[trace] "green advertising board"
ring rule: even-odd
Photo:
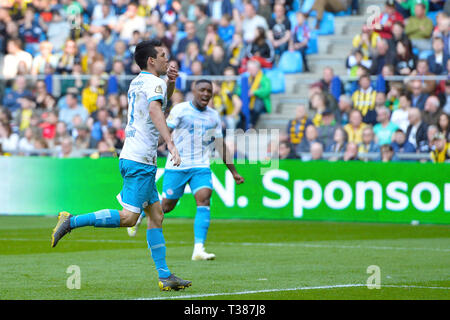
[[[223,164],[216,163],[212,164],[214,192],[211,202],[212,218],[307,220],[368,222],[409,223],[415,220],[423,223],[450,224],[450,165],[426,163],[328,162],[303,162],[296,160],[283,160],[273,164],[256,163],[236,164],[238,171],[247,180],[241,185],[236,185],[231,175]],[[0,214],[43,215],[55,215],[62,210],[78,214],[109,208],[120,208],[115,196],[121,191],[122,181],[118,167],[118,159],[62,159],[23,157],[0,157]],[[194,217],[196,209],[194,200],[188,187],[186,193],[169,217]],[[158,159],[157,187],[161,193],[165,159]]]

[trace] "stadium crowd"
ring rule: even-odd
[[[211,104],[222,116],[224,129],[255,127],[261,113],[271,112],[271,83],[264,71],[276,66],[284,52],[299,51],[303,59],[304,71],[309,72],[307,51],[312,29],[307,19],[314,12],[319,26],[325,12],[358,12],[358,1],[346,0],[333,1],[327,0],[222,0],[142,0],[138,1],[124,0],[0,0],[1,99],[0,116],[0,154],[16,149],[21,154],[41,155],[40,150],[57,150],[51,155],[61,157],[82,157],[81,150],[97,149],[89,154],[92,158],[116,156],[123,145],[128,106],[127,93],[130,77],[140,72],[133,60],[133,51],[137,43],[145,39],[156,38],[162,41],[170,54],[170,63],[176,64],[180,71],[177,89],[169,102],[169,106],[191,98],[192,81],[185,76],[214,75],[235,76],[244,73],[249,74],[248,113],[243,112],[243,94],[239,81],[214,82],[214,95]],[[325,151],[343,153],[343,160],[357,160],[362,152],[379,152],[381,160],[395,160],[398,153],[431,153],[433,161],[443,162],[450,157],[450,140],[450,81],[422,80],[386,81],[385,76],[396,75],[410,76],[449,75],[450,4],[440,0],[397,0],[386,2],[383,12],[370,26],[365,24],[353,40],[353,49],[346,62],[349,75],[358,77],[359,81],[343,83],[330,67],[323,69],[323,78],[309,88],[309,106],[300,105],[278,147],[281,158],[301,158],[305,152],[310,159],[321,159]],[[437,11],[435,24],[426,14]],[[295,21],[288,18],[288,13],[295,13]],[[61,79],[55,88],[55,75]]]

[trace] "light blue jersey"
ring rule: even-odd
[[[191,102],[184,102],[174,106],[169,115],[167,122],[168,127],[174,129],[173,134],[173,140],[181,158],[181,166],[175,167],[170,159],[166,163],[166,170],[181,170],[193,168],[209,168],[210,164],[210,159],[214,144],[213,145],[214,138],[218,138],[222,137],[222,129],[220,117],[217,111],[208,107],[203,111],[198,110]]]

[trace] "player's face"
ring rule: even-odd
[[[194,98],[197,105],[203,108],[207,108],[205,107],[209,104],[210,98],[211,100],[213,90],[211,85],[208,83],[200,83],[195,86],[194,91]]]
[[[153,59],[155,67],[156,70],[159,75],[166,75],[169,64],[168,63],[168,56],[166,50],[165,51],[163,47],[156,47],[157,52],[157,56]]]

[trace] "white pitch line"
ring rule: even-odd
[[[174,296],[162,297],[139,298],[136,300],[159,300],[182,299],[200,298],[220,296],[236,295],[240,295],[260,293],[265,293],[285,291],[291,291],[314,290],[342,288],[361,287],[367,286],[367,284],[343,284],[341,285],[318,286],[308,287],[285,288],[279,289],[270,289],[260,290],[244,291],[236,292],[203,294]],[[450,287],[432,287],[409,285],[381,285],[381,288],[385,287],[396,288],[404,288],[427,289],[440,289],[449,290]]]
[[[283,242],[275,243],[240,242],[239,242],[207,242],[212,245],[247,246],[258,246],[281,247],[294,247],[317,248],[326,248],[349,249],[360,249],[367,250],[365,249],[384,250],[401,250],[424,251],[450,252],[450,249],[440,248],[410,247],[375,246],[343,245],[324,244],[304,243],[287,243]],[[144,241],[130,240],[96,239],[71,239],[70,242],[94,242],[117,243],[144,243]],[[34,239],[18,238],[0,238],[0,241],[21,241],[40,242],[51,241],[48,239],[40,239],[32,238]],[[166,244],[173,244],[188,245],[193,243],[190,241],[166,241]]]

